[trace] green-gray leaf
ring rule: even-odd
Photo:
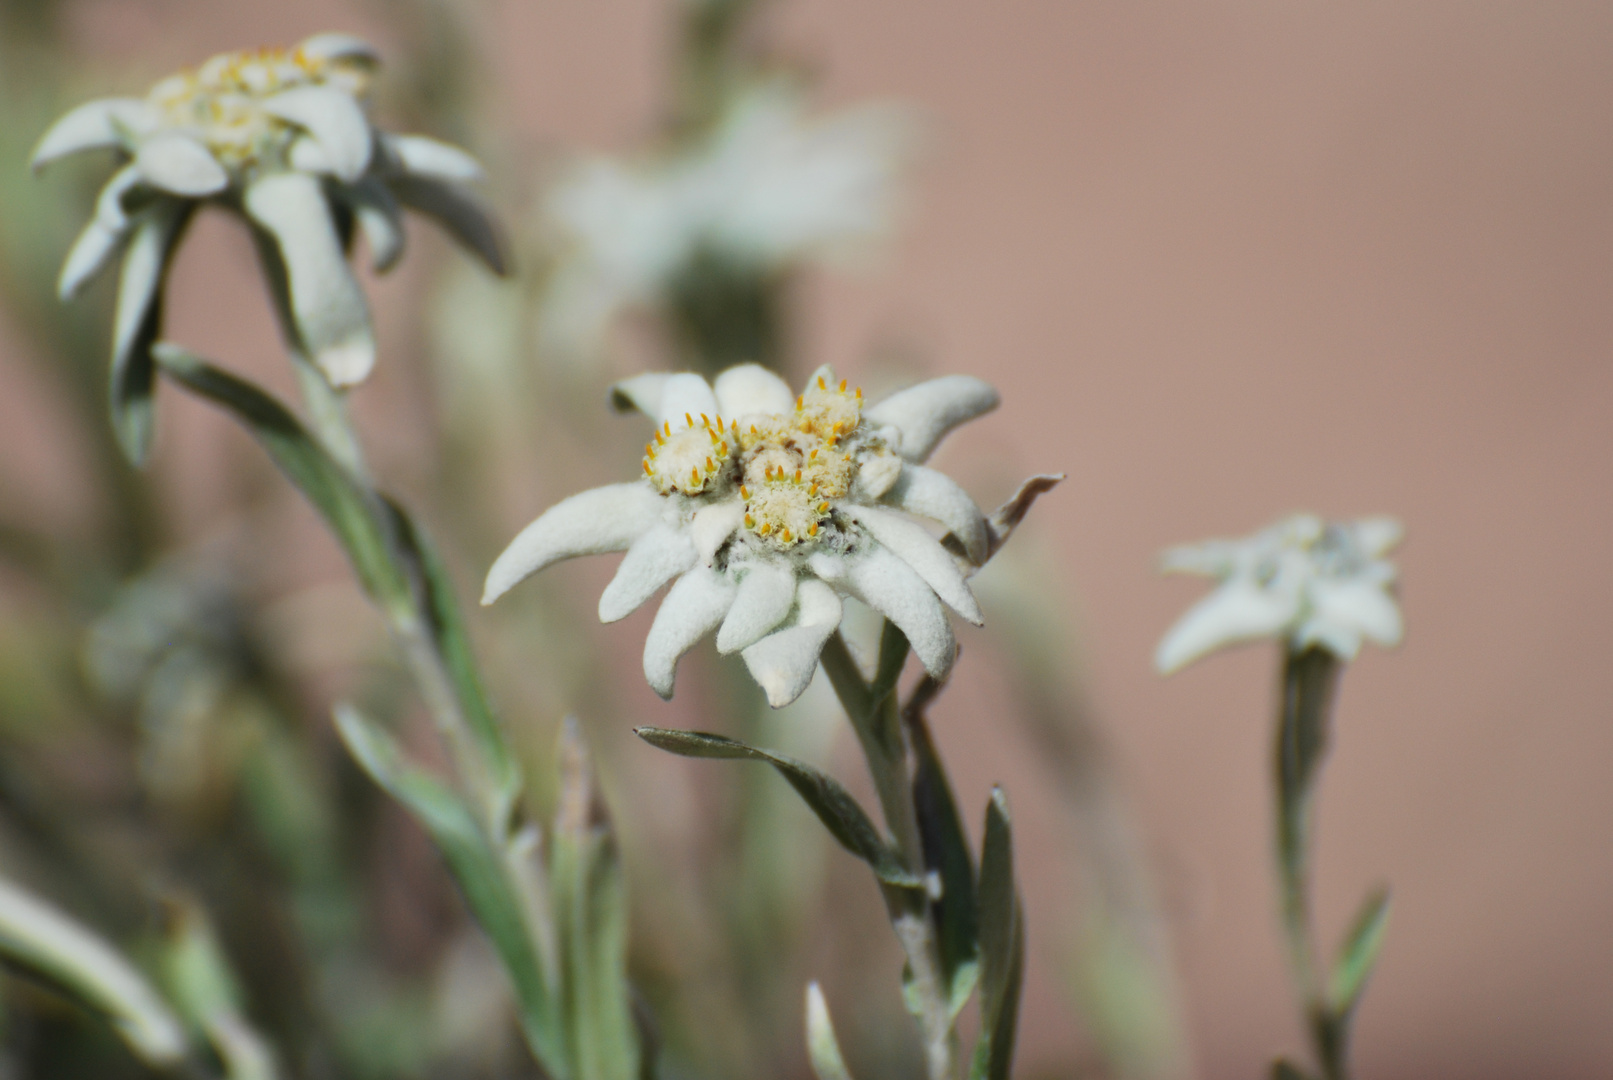
[[[960,1006],[965,995],[957,992],[960,977],[973,978],[970,967],[978,955],[978,927],[972,858],[947,775],[935,749],[922,709],[909,709],[906,722],[915,762],[913,798],[927,869],[939,875],[942,887],[941,897],[933,904],[939,928],[942,968],[955,1004]]]
[[[352,561],[364,587],[380,604],[408,607],[412,602],[408,581],[400,571],[382,506],[330,456],[282,404],[250,384],[213,366],[183,348],[165,343],[154,346],[151,352],[164,372],[192,391],[226,408],[248,427],[285,475],[300,489],[326,519]]]
[[[573,1080],[637,1080],[640,1050],[632,1012],[632,997],[626,969],[628,911],[619,852],[604,803],[597,790],[587,753],[574,720],[567,720],[562,737],[560,803],[552,833],[549,875],[562,980],[561,1009]]]
[[[981,864],[977,891],[981,965],[980,979],[982,1027],[971,1065],[970,1080],[1008,1080],[1014,1051],[1024,964],[1024,939],[1023,916],[1014,875],[1011,823],[1006,794],[994,787],[986,813]]]
[[[180,1061],[188,1050],[184,1025],[141,973],[119,951],[93,931],[46,902],[10,882],[0,881],[0,956],[44,976],[84,1004],[104,1014],[132,1050],[148,1063],[169,1067]]]
[[[552,1076],[569,1077],[555,996],[545,975],[538,944],[521,901],[506,872],[506,866],[469,808],[442,781],[406,761],[393,739],[350,707],[340,706],[334,711],[338,731],[353,757],[380,786],[405,806],[416,818],[439,847],[478,922],[490,938],[514,984],[524,1030],[532,1050]]]
[[[792,785],[840,844],[869,864],[882,882],[900,887],[922,888],[922,880],[907,870],[894,850],[882,837],[854,797],[833,778],[798,760],[717,735],[698,732],[642,727],[635,729],[636,734],[654,746],[685,757],[763,761],[771,765]]]
[[[1387,889],[1380,889],[1369,895],[1363,904],[1341,948],[1330,977],[1329,998],[1336,1016],[1345,1016],[1353,1010],[1373,969],[1384,939],[1389,908],[1389,895]]]
[[[852,1080],[839,1047],[826,1002],[818,983],[813,982],[808,985],[806,999],[806,1036],[811,1065],[817,1080]]]

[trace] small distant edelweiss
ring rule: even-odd
[[[1187,612],[1162,639],[1154,659],[1158,669],[1167,675],[1218,649],[1266,637],[1281,638],[1293,652],[1319,646],[1344,661],[1355,658],[1364,639],[1386,647],[1398,645],[1403,633],[1401,613],[1394,595],[1395,566],[1383,558],[1401,539],[1402,527],[1388,516],[1332,523],[1310,514],[1297,514],[1242,540],[1215,540],[1169,549],[1162,558],[1162,571],[1199,574],[1222,579],[1219,587]]]
[[[565,357],[586,357],[600,349],[611,319],[628,307],[656,308],[666,303],[680,276],[705,259],[732,271],[765,276],[805,259],[831,259],[864,250],[889,229],[899,206],[899,175],[910,153],[913,124],[905,112],[891,106],[867,105],[822,119],[810,119],[801,89],[782,79],[759,84],[738,95],[703,142],[673,157],[637,164],[601,158],[583,163],[550,193],[545,207],[559,259],[537,322],[541,345]]]
[[[97,148],[113,149],[126,161],[101,190],[95,213],[69,253],[58,283],[63,300],[73,296],[123,248],[124,252],[113,345],[114,405],[134,408],[121,435],[138,458],[149,435],[148,399],[153,370],[147,350],[159,332],[162,284],[173,250],[195,209],[208,202],[238,212],[251,224],[273,281],[286,281],[286,301],[302,348],[335,386],[352,385],[368,375],[375,353],[367,303],[345,262],[354,225],[365,238],[376,271],[390,269],[404,248],[400,203],[434,217],[501,274],[504,266],[495,229],[463,185],[482,176],[478,162],[456,147],[422,136],[392,135],[374,130],[365,110],[370,83],[380,58],[371,45],[348,35],[327,32],[292,47],[225,53],[156,84],[144,98],[105,98],[81,105],[57,121],[42,138],[32,158],[35,169],[66,155]]]
[[[616,386],[618,406],[636,408],[656,422],[655,439],[646,446],[641,479],[585,491],[552,507],[518,535],[488,573],[483,603],[491,603],[520,580],[564,558],[627,550],[598,605],[606,623],[626,617],[675,577],[647,636],[643,664],[648,683],[663,697],[671,697],[677,661],[701,637],[715,628],[719,653],[739,653],[775,708],[802,694],[816,670],[820,650],[841,621],[842,596],[856,597],[882,613],[903,631],[928,672],[943,677],[952,665],[956,644],[942,602],[975,624],[983,618],[965,578],[986,560],[1050,478],[1029,483],[1007,512],[989,522],[954,480],[921,464],[950,429],[997,406],[998,394],[975,377],[951,376],[923,382],[865,410],[862,395],[823,367],[798,397],[779,376],[757,365],[740,365],[721,373],[713,386],[694,374],[648,374]],[[945,544],[905,514],[929,518],[949,532]]]

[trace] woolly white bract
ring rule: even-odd
[[[901,628],[928,672],[943,677],[952,665],[956,644],[942,603],[976,624],[982,616],[966,580],[1004,537],[954,480],[922,465],[947,431],[997,406],[997,391],[975,377],[949,376],[918,384],[865,409],[860,394],[823,367],[798,397],[778,376],[756,364],[723,371],[712,386],[695,374],[646,374],[616,386],[618,405],[640,409],[657,424],[638,480],[584,491],[552,507],[518,535],[488,572],[483,602],[490,603],[528,575],[572,556],[626,550],[626,557],[600,599],[599,616],[606,623],[623,618],[672,581],[647,637],[643,666],[649,684],[664,697],[671,697],[677,659],[705,634],[716,629],[718,651],[739,653],[775,708],[796,699],[811,680],[823,645],[840,624],[843,595],[862,600]],[[907,515],[929,518],[950,534],[945,543]]]
[[[197,68],[161,80],[144,98],[107,98],[83,104],[60,119],[43,136],[33,156],[35,168],[81,150],[112,149],[124,162],[101,191],[94,214],[72,248],[60,274],[59,293],[69,299],[123,250],[113,349],[114,404],[149,394],[149,347],[159,331],[163,279],[174,248],[195,208],[207,202],[239,212],[252,225],[261,253],[287,294],[282,298],[302,348],[336,387],[360,382],[373,366],[375,347],[367,304],[345,260],[353,230],[364,236],[376,271],[394,265],[404,249],[400,204],[431,215],[499,272],[504,268],[495,229],[463,185],[481,176],[480,165],[464,151],[424,136],[393,136],[373,129],[364,104],[379,57],[368,44],[344,34],[320,34],[291,49],[251,50],[215,56]],[[137,457],[143,452],[150,418],[137,415],[124,440]]]
[[[1355,658],[1364,639],[1389,647],[1399,643],[1403,632],[1401,613],[1392,591],[1397,571],[1383,556],[1398,543],[1403,529],[1393,518],[1376,517],[1331,524],[1313,515],[1299,513],[1242,540],[1216,540],[1169,549],[1161,559],[1164,572],[1192,573],[1221,578],[1221,586],[1192,608],[1171,628],[1158,647],[1154,663],[1163,674],[1172,672],[1218,649],[1266,637],[1282,637],[1293,650],[1321,646],[1344,661]]]
[[[587,358],[600,348],[612,319],[626,308],[661,306],[677,277],[702,256],[758,276],[773,273],[799,260],[843,256],[865,247],[884,234],[897,214],[899,173],[910,151],[912,122],[890,106],[865,106],[821,120],[809,120],[799,89],[781,79],[753,87],[732,101],[714,130],[696,147],[675,157],[636,166],[605,158],[584,162],[550,194],[545,207],[559,256],[537,324],[542,346],[556,355]]]

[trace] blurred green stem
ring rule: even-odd
[[[884,817],[906,869],[922,879],[927,871],[916,811],[913,766],[897,700],[896,685],[910,648],[905,636],[887,620],[882,631],[878,669],[871,684],[865,681],[843,637],[837,632],[822,651],[822,663],[858,737],[880,801]],[[891,922],[908,964],[906,987],[911,1011],[921,1027],[929,1080],[957,1080],[963,1076],[964,1062],[942,959],[939,930],[928,891],[887,885],[881,887]]]
[[[1301,1003],[1307,1031],[1324,1080],[1347,1080],[1343,1022],[1330,1004],[1313,941],[1310,884],[1311,810],[1316,783],[1328,741],[1331,709],[1340,664],[1327,650],[1313,647],[1285,652],[1275,754],[1276,792],[1276,840],[1284,929],[1291,972]]]

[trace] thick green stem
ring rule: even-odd
[[[1313,942],[1310,885],[1311,811],[1314,793],[1329,736],[1330,714],[1339,667],[1339,661],[1327,650],[1313,647],[1285,652],[1275,752],[1276,802],[1276,842],[1284,929],[1290,968],[1303,1011],[1305,1023],[1324,1080],[1346,1080],[1344,1018],[1337,1015],[1326,994],[1325,976]]]

